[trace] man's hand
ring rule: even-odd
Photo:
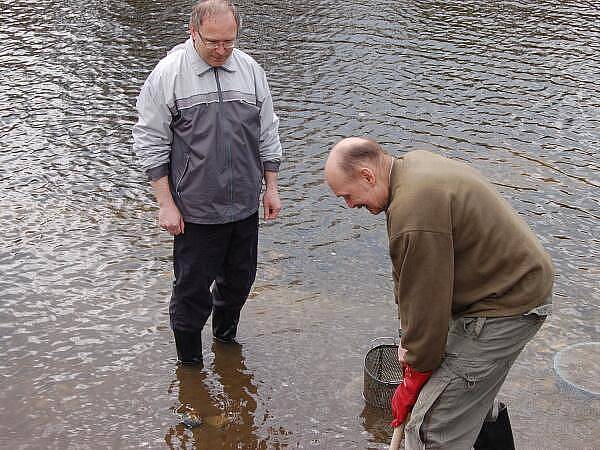
[[[267,188],[263,196],[264,220],[276,219],[281,209],[281,202],[276,188],[272,189]]]
[[[406,361],[405,362],[405,358],[407,351],[408,350],[404,349],[400,344],[398,347],[398,358],[401,365],[402,367]]]
[[[166,205],[159,208],[159,226],[163,229],[167,231],[174,236],[184,233],[184,220],[177,207],[174,203],[170,203]]]
[[[150,182],[153,188],[159,206],[159,226],[174,236],[184,233],[184,220],[172,197],[167,177],[166,176]]]
[[[277,172],[269,171],[265,171],[264,176],[266,187],[263,197],[264,219],[268,220],[276,219],[282,207],[277,188]]]
[[[423,386],[432,375],[433,371],[421,372],[417,371],[408,364],[404,362],[403,369],[403,376],[402,380],[394,392],[391,403],[393,419],[391,425],[395,428],[404,423],[408,415],[412,409]]]

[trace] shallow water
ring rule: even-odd
[[[487,175],[538,233],[556,264],[555,314],[520,357],[501,392],[508,404],[518,449],[598,448],[600,401],[569,389],[554,375],[553,355],[570,344],[600,340],[599,183],[600,103],[596,86],[600,75],[600,10],[593,2],[428,2],[240,1],[245,26],[239,44],[267,69],[281,125],[285,156],[279,183],[285,210],[274,224],[261,224],[259,274],[239,331],[242,348],[216,348],[205,335],[206,367],[201,371],[177,370],[167,311],[171,277],[171,240],[157,229],[155,202],[130,146],[135,97],[147,74],[168,49],[185,38],[189,2],[93,1],[83,2],[5,2],[0,12],[0,163],[0,217],[4,245],[0,251],[0,445],[4,448],[385,448],[391,434],[387,415],[364,407],[362,397],[362,360],[373,337],[393,335],[397,329],[383,217],[347,209],[323,185],[322,167],[330,144],[347,135],[370,135],[395,154],[421,147],[467,161]],[[202,425],[189,429],[181,423],[189,414],[204,419]]]

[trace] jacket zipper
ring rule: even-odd
[[[218,74],[218,69],[217,67],[213,67],[213,69],[216,81],[218,97],[219,99],[219,103],[222,104],[223,102],[222,92],[221,89],[220,82]]]
[[[227,168],[228,166],[230,176],[227,196],[229,201],[230,211],[230,215],[232,214],[233,196],[233,185],[232,156],[230,144],[226,143],[225,149],[227,161]],[[219,102],[220,108],[223,103],[223,99],[221,87],[217,67],[213,67],[217,88]],[[223,137],[221,134],[221,139],[223,142]],[[220,116],[221,111],[219,111]]]

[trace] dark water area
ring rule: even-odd
[[[600,399],[567,387],[553,369],[553,356],[570,345],[600,341],[600,161],[596,153],[600,145],[600,5],[587,1],[407,1],[239,1],[244,23],[239,46],[257,59],[268,72],[285,152],[279,184],[284,208],[278,221],[261,224],[258,277],[239,329],[240,347],[220,347],[204,334],[205,369],[178,369],[167,311],[172,275],[170,238],[158,229],[156,204],[132,149],[131,128],[135,121],[135,98],[146,76],[168,49],[186,38],[189,4],[183,1],[29,2],[17,0],[0,2],[0,220],[3,244],[0,250],[0,438],[1,448],[196,448],[203,449],[330,448],[385,449],[391,435],[388,415],[365,407],[362,397],[362,361],[372,339],[395,334],[397,327],[384,218],[347,209],[324,185],[322,169],[330,145],[348,135],[369,135],[394,154],[425,148],[469,163],[488,176],[537,233],[553,257],[557,271],[553,315],[516,362],[500,394],[508,404],[518,449],[600,449]],[[189,429],[181,422],[192,417],[202,423]]]

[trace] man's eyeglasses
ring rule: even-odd
[[[216,49],[222,46],[225,49],[230,49],[235,47],[237,41],[235,40],[218,41],[208,40],[204,38],[203,37],[200,33],[197,33],[202,43],[208,48],[212,49]]]

